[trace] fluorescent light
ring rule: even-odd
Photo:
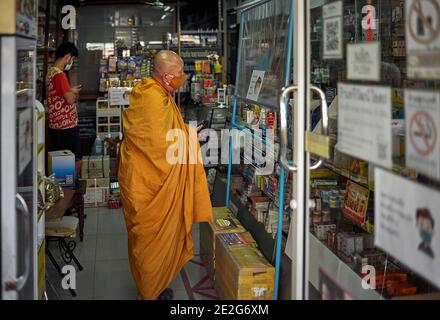
[[[166,6],[164,9],[164,12],[166,12],[170,10],[172,8],[170,6]]]
[[[161,41],[149,41],[148,44],[163,44],[163,42]]]
[[[165,13],[161,18],[161,20],[164,20],[167,16]]]

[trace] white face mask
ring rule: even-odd
[[[71,68],[73,64],[73,60],[71,60],[71,62],[65,65],[64,69],[65,71],[69,71]]]

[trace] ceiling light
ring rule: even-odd
[[[165,13],[161,18],[161,20],[164,20],[167,16]]]
[[[172,8],[170,6],[166,6],[164,9],[164,12],[166,12],[170,10]]]

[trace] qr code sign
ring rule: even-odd
[[[386,160],[387,158],[387,144],[384,143],[380,141],[378,141],[377,146],[377,154],[379,159],[382,160]]]

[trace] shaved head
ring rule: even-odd
[[[172,51],[168,50],[162,50],[155,55],[154,62],[154,72],[158,75],[162,75],[166,73],[174,74],[183,68],[183,61],[179,55]]]

